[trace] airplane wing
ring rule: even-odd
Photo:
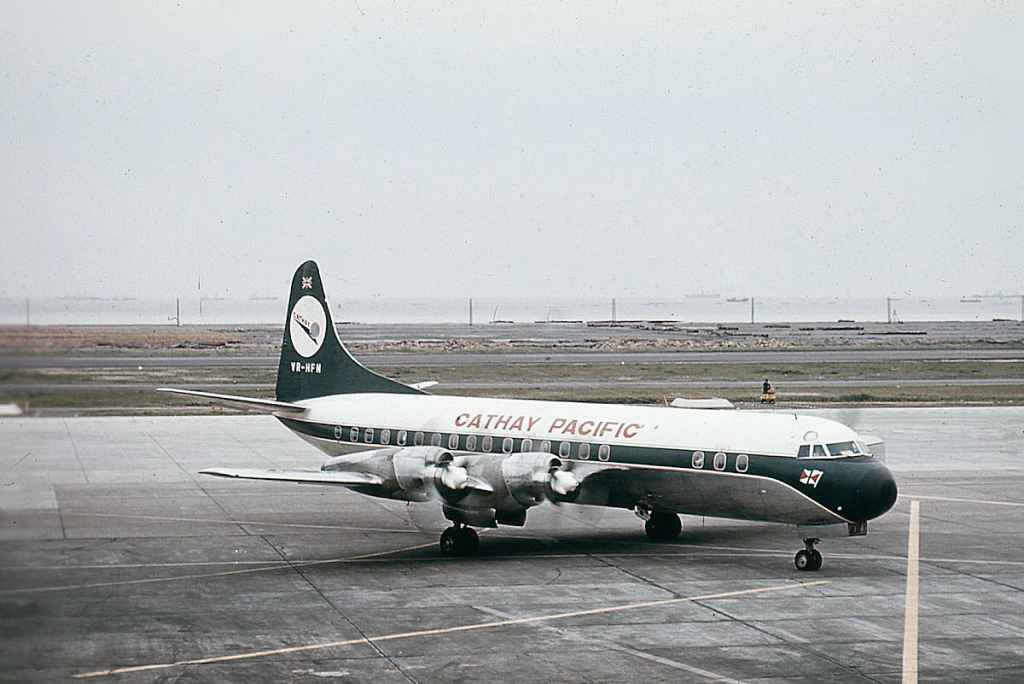
[[[384,480],[380,477],[372,474],[355,472],[333,471],[253,469],[243,468],[239,469],[225,468],[218,467],[201,470],[201,474],[232,478],[288,482],[310,484],[349,486],[362,485],[376,485],[383,484]]]
[[[277,413],[282,412],[297,413],[305,411],[306,407],[297,404],[272,400],[221,394],[192,390],[161,387],[156,391],[178,394],[195,397],[214,403],[226,404],[233,407],[259,411],[267,413]]]

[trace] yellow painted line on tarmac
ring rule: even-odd
[[[904,631],[902,661],[902,684],[915,684],[918,680],[918,646],[919,584],[919,545],[920,501],[911,501],[910,518],[908,531],[907,566],[904,614]]]
[[[638,650],[610,640],[593,638],[590,634],[582,634],[568,633],[565,629],[552,625],[542,625],[542,629],[556,633],[562,638],[581,645],[586,648],[593,648],[608,649],[620,652],[707,679],[728,684],[742,684],[740,681],[673,659]],[[495,617],[503,619],[511,619],[513,615],[488,607],[475,605],[475,609]]]
[[[909,494],[905,495],[900,494],[900,498],[915,500],[928,500],[959,503],[969,503],[987,505],[1014,507],[1024,507],[1024,502],[1014,502],[999,500],[990,500],[950,497],[930,496]]]
[[[694,596],[666,599],[599,608],[528,617],[516,618],[442,628],[429,629],[297,646],[159,663],[111,668],[72,675],[75,679],[93,678],[138,672],[160,670],[186,666],[229,662],[273,656],[314,651],[338,647],[443,635],[580,617],[667,606],[682,603],[752,595],[806,588],[828,584],[828,581],[813,581]]]

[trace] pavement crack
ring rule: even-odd
[[[89,479],[81,459],[77,445],[69,427],[66,419],[61,421],[62,422],[71,445],[73,454],[80,469],[81,469],[82,475],[86,484],[90,483]]]
[[[731,614],[720,608],[711,606],[701,600],[694,600],[693,603],[702,607],[735,623],[760,633],[770,638],[791,646],[813,656],[819,657],[850,673],[872,682],[880,683],[881,681],[859,670],[854,666],[847,665],[826,653],[815,651],[809,648],[809,644],[789,641],[748,621]]]
[[[11,471],[17,468],[20,464],[30,456],[32,452],[28,451],[20,458],[6,470]]]
[[[397,672],[411,684],[419,684],[417,680],[405,670],[375,642],[367,634],[356,622],[349,617],[315,584],[303,570],[303,566],[294,564],[280,548],[264,535],[258,536],[325,602],[331,609],[357,632],[366,644],[370,646],[379,657],[387,662]]]
[[[173,456],[151,433],[145,433],[145,436],[150,439],[165,456],[184,474],[189,478],[192,482],[225,516],[229,520],[239,528],[243,535],[251,536],[251,533],[214,497],[208,492],[197,478],[177,460]]]
[[[929,561],[922,558],[919,562],[922,564],[927,564],[950,571],[955,574],[963,575],[978,580],[1018,592],[1024,592],[1024,587],[1021,587],[997,580],[989,576],[985,576],[962,570],[959,570],[945,565],[943,561]]]
[[[638,574],[619,565],[605,558],[599,554],[586,554],[587,556],[632,578],[642,583],[666,593],[670,595],[674,598],[679,598],[683,595],[650,579]]]

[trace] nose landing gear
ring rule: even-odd
[[[813,547],[821,540],[817,538],[804,538],[804,543],[806,548],[797,552],[794,558],[794,564],[797,570],[802,571],[816,571],[821,568],[823,561],[822,554]]]
[[[469,527],[457,523],[446,529],[440,536],[440,548],[443,555],[448,556],[468,556],[473,555],[479,550],[479,538],[475,530]]]

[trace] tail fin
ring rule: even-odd
[[[325,296],[317,264],[313,261],[307,261],[298,268],[293,277],[277,378],[276,395],[278,401],[287,402],[335,394],[368,393],[387,393],[420,394],[419,390],[374,373],[362,365],[351,356],[338,337]]]

